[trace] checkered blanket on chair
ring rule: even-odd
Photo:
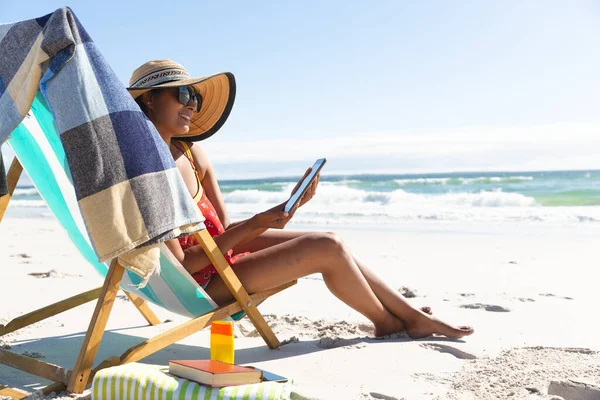
[[[146,279],[158,266],[159,251],[157,245],[165,240],[204,229],[203,220],[175,166],[168,147],[149,120],[144,115],[107,63],[70,8],[61,8],[53,13],[36,19],[0,25],[0,144],[4,142],[28,113],[39,89],[51,112],[61,143],[64,148],[79,207],[94,248],[101,263],[119,256],[124,265]]]

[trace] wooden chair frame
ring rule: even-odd
[[[125,270],[117,261],[113,260],[107,273],[103,286],[96,288],[15,318],[4,325],[0,325],[0,337],[4,335],[96,299],[97,303],[75,365],[71,370],[49,363],[0,349],[0,363],[13,367],[55,382],[41,391],[44,393],[65,390],[75,393],[81,393],[92,380],[96,372],[100,369],[137,361],[203,329],[213,321],[222,319],[243,310],[271,349],[279,348],[280,343],[270,327],[256,307],[261,301],[295,284],[296,280],[269,290],[249,295],[206,229],[194,234],[235,299],[232,303],[221,306],[202,315],[192,319],[126,350],[122,355],[108,358],[93,368],[94,360]],[[0,198],[0,221],[2,220],[23,168],[15,156],[7,175],[9,193]],[[161,323],[144,300],[136,296],[126,292],[127,296],[149,324],[154,325]],[[28,395],[0,385],[0,394],[20,398]]]

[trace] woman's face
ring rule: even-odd
[[[165,89],[156,90],[150,95],[149,93],[143,100],[146,106],[149,110],[149,117],[156,127],[161,133],[167,133],[172,136],[177,135],[183,135],[189,133],[189,126],[196,107],[196,103],[192,99],[187,106],[179,102],[178,98],[179,88],[167,88]]]

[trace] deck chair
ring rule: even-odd
[[[122,266],[115,260],[105,264],[99,263],[90,243],[77,203],[66,157],[49,110],[39,91],[29,114],[15,130],[7,142],[16,154],[7,176],[9,193],[0,199],[0,222],[5,212],[22,170],[26,171],[38,191],[85,259],[90,264],[105,278],[103,286],[88,291],[13,319],[5,325],[0,325],[0,337],[4,335],[90,301],[97,299],[96,307],[75,365],[72,370],[0,349],[0,363],[28,372],[55,382],[42,391],[46,393],[66,388],[70,392],[81,393],[98,370],[139,360],[164,348],[204,328],[213,321],[232,317],[237,320],[246,314],[270,348],[278,348],[280,343],[256,307],[264,299],[296,283],[294,281],[266,291],[249,295],[226,261],[209,233],[205,229],[195,234],[199,242],[236,300],[230,304],[218,307],[172,255],[164,244],[161,245],[161,272],[152,276],[144,288],[137,288],[142,279]],[[99,363],[93,368],[95,356],[117,293],[119,289],[123,290],[148,323],[153,325],[161,323],[148,306],[149,302],[183,316],[191,317],[189,321],[149,339],[127,350],[120,356],[112,357]]]

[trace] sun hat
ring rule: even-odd
[[[153,60],[142,65],[133,72],[127,89],[135,99],[144,93],[153,89],[170,88],[189,86],[193,88],[195,92],[202,96],[201,109],[192,115],[189,132],[184,135],[175,136],[185,141],[197,141],[206,139],[218,131],[229,116],[234,102],[236,91],[235,79],[232,73],[226,72],[203,77],[193,78],[183,66],[171,60]]]

